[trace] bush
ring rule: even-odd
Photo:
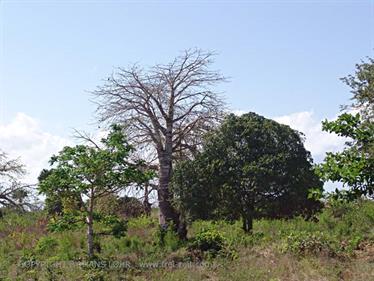
[[[204,252],[209,252],[215,254],[216,254],[224,248],[225,244],[225,239],[221,233],[215,230],[209,229],[211,230],[207,230],[197,233],[196,235],[193,239],[191,243],[189,248],[191,249],[198,250]]]
[[[130,218],[128,221],[128,228],[148,228],[152,227],[157,224],[157,223],[156,219],[151,217],[145,216],[139,216],[141,217],[134,218]]]
[[[133,237],[128,237],[124,238],[123,242],[126,249],[130,252],[139,252],[144,247],[144,243],[143,242],[139,237],[135,236]]]
[[[175,229],[174,225],[170,224],[166,229],[161,228],[163,227],[159,227],[158,231],[156,233],[156,243],[161,247],[167,250],[168,251],[173,251],[177,250],[180,246],[181,242],[177,234],[174,230]]]
[[[321,232],[316,232],[312,233],[303,231],[293,232],[288,235],[285,240],[282,246],[283,248],[282,250],[302,255],[311,254],[315,255],[320,254],[331,256],[335,256],[337,252],[337,247],[334,242],[327,237]]]
[[[45,254],[49,252],[49,253],[53,253],[56,248],[58,245],[58,243],[55,238],[50,237],[48,236],[44,236],[46,237],[41,237],[38,242],[35,249],[38,254]]]
[[[361,236],[366,239],[374,239],[374,231],[373,227],[374,223],[374,206],[373,202],[366,200],[363,201],[349,202],[350,203],[330,200],[324,211],[319,216],[319,221],[320,227],[342,239],[351,239],[358,236]]]

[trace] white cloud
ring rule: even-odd
[[[0,124],[0,149],[8,153],[10,157],[15,158],[19,157],[26,166],[28,173],[25,178],[25,182],[30,183],[36,183],[38,175],[43,168],[48,168],[48,161],[51,155],[55,154],[65,146],[74,144],[73,140],[49,133],[43,130],[39,121],[23,113],[17,113],[14,119],[5,124]],[[272,118],[277,122],[288,125],[292,128],[304,133],[305,135],[305,146],[312,154],[314,159],[318,162],[322,161],[326,152],[331,151],[337,151],[342,149],[346,140],[334,134],[323,132],[321,126],[321,120],[315,117],[313,111],[305,111]],[[107,134],[107,130],[99,130],[92,135],[93,139],[98,141]],[[245,111],[234,111],[235,114],[241,115]]]
[[[288,125],[292,128],[297,130],[305,134],[305,146],[307,150],[311,151],[313,157],[317,162],[322,161],[324,157],[326,152],[334,152],[342,150],[347,139],[339,136],[335,134],[322,131],[321,120],[315,117],[313,111],[305,111],[303,112],[299,112],[272,118],[277,122]]]
[[[73,141],[47,132],[42,129],[39,121],[23,113],[17,113],[14,119],[6,124],[0,124],[0,149],[7,153],[11,158],[19,158],[25,164],[27,172],[28,172],[24,180],[27,183],[36,183],[38,175],[43,168],[48,168],[48,160],[50,159],[51,155],[56,153],[67,145],[71,145]]]

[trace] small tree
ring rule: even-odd
[[[253,113],[248,113],[239,117],[232,114],[226,119],[219,129],[210,134],[203,146],[203,151],[197,155],[195,160],[182,163],[174,172],[173,187],[177,196],[176,200],[182,210],[193,219],[203,218],[201,219],[218,218],[235,219],[241,217],[243,221],[243,229],[247,232],[251,232],[253,219],[257,217],[288,217],[298,214],[309,214],[320,206],[319,202],[308,197],[309,189],[316,187],[322,190],[322,183],[313,171],[312,160],[309,152],[305,150],[300,134],[289,127]]]
[[[93,226],[95,218],[100,218],[100,214],[95,214],[95,203],[97,199],[108,195],[117,193],[131,185],[140,183],[147,180],[148,176],[148,172],[141,172],[136,163],[130,163],[128,160],[133,149],[127,142],[120,126],[112,126],[111,131],[107,138],[103,138],[100,145],[91,140],[89,145],[78,145],[74,147],[65,147],[59,154],[52,157],[50,162],[53,168],[48,176],[40,182],[39,189],[42,194],[50,194],[55,192],[64,197],[74,196],[74,198],[79,198],[80,204],[83,208],[74,210],[75,219],[69,218],[69,223],[85,223],[87,227],[87,242],[88,254],[91,259],[94,253],[93,243],[94,233]],[[118,220],[113,221],[117,223],[116,228],[118,232]]]

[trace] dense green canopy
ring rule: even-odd
[[[322,190],[322,183],[313,171],[312,160],[309,152],[305,150],[300,133],[287,126],[265,118],[254,113],[249,113],[241,116],[229,115],[219,129],[208,135],[204,144],[202,152],[198,154],[195,160],[181,163],[174,173],[173,184],[177,203],[190,219],[226,218],[231,219],[242,217],[245,230],[249,231],[252,227],[252,219],[256,217],[288,217],[298,214],[309,214],[319,206],[318,202],[308,198],[309,189],[314,188]]]

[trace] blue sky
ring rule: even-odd
[[[354,71],[354,65],[367,56],[373,56],[374,44],[374,1],[179,1],[0,1],[1,46],[0,59],[1,128],[4,137],[0,143],[14,154],[22,152],[22,136],[27,137],[27,130],[33,128],[40,139],[50,136],[51,147],[37,153],[44,155],[57,148],[53,143],[69,143],[73,128],[94,130],[95,126],[89,124],[96,120],[93,114],[95,107],[89,100],[89,91],[100,85],[116,66],[125,66],[135,62],[146,65],[167,62],[184,49],[192,47],[214,50],[218,53],[214,67],[230,78],[230,82],[220,86],[218,90],[224,91],[231,110],[253,111],[289,124],[297,129],[306,131],[307,137],[319,144],[319,121],[324,118],[332,118],[338,114],[339,105],[347,103],[350,96],[349,89],[338,79]],[[325,137],[326,146],[318,149],[326,149],[335,140]],[[18,138],[15,144],[9,145],[11,135]],[[39,142],[30,144],[24,141],[35,150]],[[312,151],[318,159],[324,153]],[[343,143],[338,141],[335,147],[340,147]],[[22,127],[22,133],[13,133]]]

